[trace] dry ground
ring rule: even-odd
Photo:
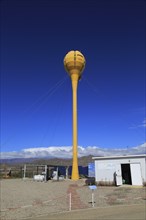
[[[57,182],[49,181],[47,183],[41,182],[35,182],[32,180],[11,179],[7,180],[0,180],[1,190],[1,219],[18,219],[34,217],[54,213],[65,211],[69,211],[70,208],[69,203],[70,199],[69,195],[71,195],[71,210],[80,209],[85,209],[92,208],[91,199],[91,191],[88,186],[85,186],[85,181],[84,179],[74,182],[70,180],[61,181]],[[144,205],[146,200],[146,187],[97,187],[97,190],[94,191],[95,204],[95,208],[99,207],[116,206],[120,205],[139,204]]]
[[[115,210],[115,206],[112,206],[88,209],[76,210],[70,212],[66,212],[51,214],[49,214],[45,216],[41,216],[33,218],[25,219],[26,220],[145,220],[146,218],[146,209],[145,205],[141,204],[139,205],[118,205]]]

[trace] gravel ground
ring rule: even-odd
[[[70,180],[61,181],[57,182],[49,181],[47,183],[41,182],[35,182],[32,180],[11,179],[7,180],[0,180],[1,192],[1,219],[20,219],[29,217],[34,216],[44,215],[45,214],[69,210],[69,192],[70,186],[74,186],[77,193],[77,200],[72,196],[72,210],[74,207],[74,203],[79,202],[85,205],[84,208],[87,207],[89,208],[92,207],[91,200],[91,191],[88,186],[85,186],[85,181],[84,179],[74,182]],[[146,198],[146,187],[140,187],[136,188],[132,187],[96,187],[98,188],[94,191],[95,207],[101,207],[113,205],[130,204],[145,204]]]
[[[144,187],[135,188],[131,186],[111,187],[98,187],[97,185],[97,189],[94,192],[94,199],[95,203],[94,206],[97,207],[101,207],[113,205],[120,205],[141,204],[145,204],[146,200],[146,188]],[[80,196],[81,201],[83,201],[86,203],[90,204],[90,208],[91,207],[92,195],[92,190],[86,187],[84,187],[84,192],[83,194],[83,189],[80,188],[79,187],[77,191]]]

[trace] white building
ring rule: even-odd
[[[132,185],[143,185],[143,183],[146,183],[146,154],[142,154],[144,155],[134,155],[118,156],[98,157],[91,158],[95,160],[95,178],[97,183],[101,182],[105,183],[107,182],[112,183],[112,182],[116,184],[117,185],[127,184]]]

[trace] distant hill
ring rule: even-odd
[[[20,164],[27,163],[31,163],[38,158],[14,158],[12,159],[0,159],[0,164]]]
[[[52,165],[56,165],[67,166],[71,166],[72,164],[72,159],[68,159],[56,158],[52,158],[50,159],[38,159],[32,162],[33,163],[39,164]],[[78,162],[80,166],[86,166],[89,164],[87,163],[93,162],[92,155],[88,155],[90,156],[85,156],[78,158]]]
[[[72,159],[67,159],[63,158],[65,159],[59,158],[16,158],[14,159],[1,159],[0,162],[1,166],[5,164],[6,165],[13,166],[14,164],[14,166],[18,165],[21,166],[25,164],[25,163],[28,164],[36,164],[41,165],[39,164],[48,165],[54,165],[67,166],[71,166],[72,164]],[[84,156],[79,158],[78,161],[80,166],[86,166],[89,164],[87,163],[93,162],[92,157],[94,156],[90,155],[88,156]]]

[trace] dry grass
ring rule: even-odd
[[[95,184],[98,186],[115,186],[115,185],[114,181],[100,181]]]

